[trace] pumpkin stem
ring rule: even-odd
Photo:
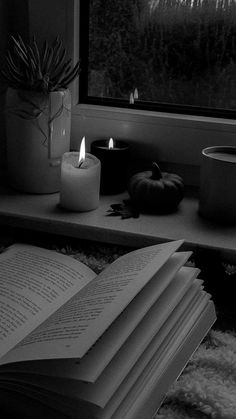
[[[160,169],[157,163],[155,162],[153,162],[152,165],[152,174],[151,179],[158,180],[162,178],[162,174]]]

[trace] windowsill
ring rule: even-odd
[[[126,193],[119,195],[101,197],[99,208],[93,211],[82,213],[67,212],[58,207],[59,194],[39,195],[22,194],[6,187],[0,187],[0,225],[14,227],[84,239],[136,247],[140,247],[164,241],[181,239],[185,239],[186,249],[202,248],[217,250],[226,259],[232,263],[236,263],[236,226],[221,226],[202,218],[198,214],[198,201],[196,191],[189,191],[181,203],[177,212],[169,215],[147,215],[141,214],[139,218],[131,218],[123,220],[119,217],[109,217],[107,211],[112,203],[122,203],[123,199],[128,197]]]
[[[184,178],[185,185],[199,186],[199,178],[198,174],[201,163],[202,150],[207,147],[221,145],[236,146],[236,119],[228,119],[185,115],[117,108],[103,106],[84,104],[79,104],[73,108],[72,121],[71,146],[74,149],[78,149],[83,136],[86,136],[86,146],[89,151],[91,142],[100,138],[107,138],[122,139],[128,141],[132,148],[132,162],[137,164],[139,170],[147,167],[153,160],[163,165],[167,163],[176,167],[181,166],[186,168],[186,175]]]
[[[74,107],[74,115],[95,116],[99,115],[100,117],[109,119],[111,117],[118,120],[123,119],[127,121],[140,121],[140,117],[142,122],[149,123],[151,124],[158,120],[159,120],[164,124],[172,124],[176,126],[185,124],[186,126],[191,125],[194,123],[202,126],[202,124],[208,125],[209,127],[213,125],[217,126],[221,126],[223,130],[231,130],[233,126],[236,132],[236,119],[231,119],[202,116],[182,114],[170,113],[146,110],[106,106],[82,103],[80,103]]]

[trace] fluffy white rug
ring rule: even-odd
[[[173,385],[169,391],[164,403],[156,416],[156,419],[187,419],[191,418],[198,419],[214,418],[221,419],[236,419],[236,336],[230,332],[224,333],[220,331],[211,330],[204,341],[197,350],[177,381]]]

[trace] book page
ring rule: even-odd
[[[207,295],[205,295],[199,302],[198,306],[193,314],[188,317],[188,322],[182,324],[182,330],[179,330],[174,339],[167,347],[161,357],[154,356],[149,364],[138,378],[137,382],[131,387],[130,391],[126,396],[117,410],[114,415],[114,419],[127,419],[148,418],[142,410],[145,399],[150,401],[149,396],[151,390],[156,389],[156,394],[161,395],[161,401],[166,394],[166,390],[173,380],[173,376],[169,383],[165,387],[165,391],[163,391],[163,386],[158,386],[160,378],[164,379],[164,383],[166,379],[165,374],[168,370],[167,376],[173,375],[171,369],[168,368],[169,364],[173,368],[172,360],[179,358],[179,363],[177,363],[176,367],[178,371],[175,377],[179,375],[188,361],[192,354],[203,338],[209,329],[213,322],[214,314],[211,303]],[[191,335],[193,336],[196,333],[192,341],[192,345],[186,342]],[[200,323],[200,329],[198,332],[198,326]],[[154,406],[157,406],[157,398]],[[140,408],[141,413],[137,412]]]
[[[175,252],[169,259],[153,277],[146,286],[131,302],[86,354],[82,359],[76,359],[42,360],[30,362],[23,362],[12,364],[7,364],[5,371],[15,371],[30,372],[62,377],[91,382],[95,381],[117,352],[119,349],[132,333],[132,332],[157,300],[159,302],[177,272],[190,256],[192,252]],[[170,311],[172,306],[169,302],[165,309]],[[192,268],[197,276],[198,270]]]
[[[94,272],[82,263],[68,256],[63,255],[56,252],[32,246],[19,244],[9,247],[0,257],[0,356],[2,356],[13,347],[17,344],[28,334],[44,321],[64,303],[96,276]]]
[[[57,393],[63,397],[67,396],[75,400],[79,400],[88,401],[103,408],[110,398],[113,406],[113,397],[117,398],[115,390],[118,384],[116,382],[116,374],[119,373],[119,363],[122,367],[125,362],[125,354],[118,353],[111,365],[104,371],[105,375],[94,384],[90,384],[75,380],[66,380],[53,377],[49,377],[38,375],[35,378],[34,374],[13,374],[19,381],[26,384],[36,384],[39,388]],[[170,339],[173,330],[176,331],[176,326],[182,326],[192,315],[188,314],[197,310],[200,302],[204,297],[201,293],[198,281],[191,284],[181,302],[172,312],[167,320],[157,332],[153,323],[153,315],[158,308],[158,303],[155,307],[151,317],[147,317],[146,332],[149,336],[149,327],[154,329],[150,335],[154,335],[151,341],[143,351],[137,362],[131,369],[127,366],[124,382],[129,381],[131,376],[133,380],[139,375],[145,373],[145,368],[151,360],[156,351],[162,356],[165,352],[165,345],[163,349],[163,344],[166,338]],[[144,324],[140,323],[133,337],[138,340],[142,339],[143,330]],[[120,390],[124,398],[123,383],[119,388],[117,394]],[[127,389],[127,394],[130,389],[130,383]],[[109,380],[110,373],[112,376]],[[113,368],[113,375],[111,370]],[[130,355],[132,356],[132,350]]]
[[[103,407],[108,401],[131,369],[145,351],[154,337],[165,323],[174,310],[179,304],[185,306],[185,301],[192,304],[197,293],[200,287],[198,281],[194,282],[195,277],[199,271],[194,268],[183,267],[176,275],[174,279],[161,296],[151,308],[146,315],[138,325],[125,343],[117,353],[96,381],[95,383],[87,384],[89,383],[78,382],[77,387],[77,392],[82,399]]]
[[[127,375],[122,384],[114,394],[107,404],[105,408],[98,417],[102,419],[110,419],[114,414],[114,418],[125,418],[125,412],[123,409],[126,401],[129,402],[129,406],[135,403],[138,390],[145,389],[148,383],[148,377],[153,374],[157,377],[161,377],[161,372],[171,356],[178,354],[178,348],[185,339],[187,334],[193,330],[199,318],[205,310],[209,303],[209,298],[205,295],[198,293],[198,297],[194,299],[194,303],[188,305],[184,312],[170,330],[168,326],[164,325],[160,332],[156,336],[147,349],[142,355],[131,371]],[[161,386],[156,392],[156,399],[162,391]]]
[[[154,368],[152,372],[147,379],[145,384],[137,396],[134,402],[130,400],[129,408],[124,418],[123,411],[119,417],[115,416],[114,419],[138,419],[136,418],[148,419],[155,416],[157,411],[164,399],[171,384],[177,379],[184,369],[193,354],[216,320],[213,302],[209,301],[208,305],[184,338],[178,348],[172,355],[166,363],[165,368],[159,369]]]
[[[82,358],[85,354],[115,319],[125,308],[130,302],[181,245],[184,240],[179,240],[162,244],[151,246],[131,252],[121,257],[110,265],[89,284],[87,285],[41,326],[23,340],[19,346],[13,351],[9,355],[6,362],[13,362],[18,360],[65,358]]]

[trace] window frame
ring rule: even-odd
[[[81,42],[80,49],[80,53],[83,64],[83,70],[80,77],[81,79],[79,94],[82,102],[88,104],[94,105],[115,107],[139,109],[143,111],[151,111],[169,113],[175,113],[188,115],[213,117],[214,118],[236,119],[236,110],[232,109],[214,108],[203,107],[192,105],[172,103],[144,101],[139,100],[134,102],[134,104],[130,105],[128,96],[127,100],[120,98],[104,97],[88,96],[88,78],[89,62],[88,58],[89,40],[87,37],[86,42],[87,43]],[[82,32],[89,33],[90,0],[81,3],[80,8],[81,12],[84,17],[82,21]]]
[[[190,184],[199,184],[199,169],[201,161],[201,150],[206,147],[218,145],[227,145],[236,146],[236,119],[217,118],[210,116],[191,115],[130,108],[123,108],[111,106],[103,106],[95,104],[81,103],[78,96],[78,86],[75,82],[72,87],[73,101],[71,144],[71,149],[77,149],[82,137],[86,135],[86,143],[88,150],[92,141],[99,138],[107,138],[111,136],[129,141],[132,145],[134,160],[141,161],[142,156],[146,163],[150,157],[157,159],[160,163],[174,165],[183,169],[185,181]],[[83,24],[79,27],[80,6],[81,0],[40,0],[40,9],[44,25],[39,25],[35,18],[38,0],[29,0],[30,6],[29,20],[30,24],[30,33],[39,34],[43,37],[48,36],[46,28],[50,25],[50,36],[59,34],[64,37],[74,61],[77,59],[83,40]],[[55,2],[65,20],[64,25],[59,25],[58,18],[52,28],[51,23],[52,17],[55,12]],[[40,16],[36,15],[39,20]]]

